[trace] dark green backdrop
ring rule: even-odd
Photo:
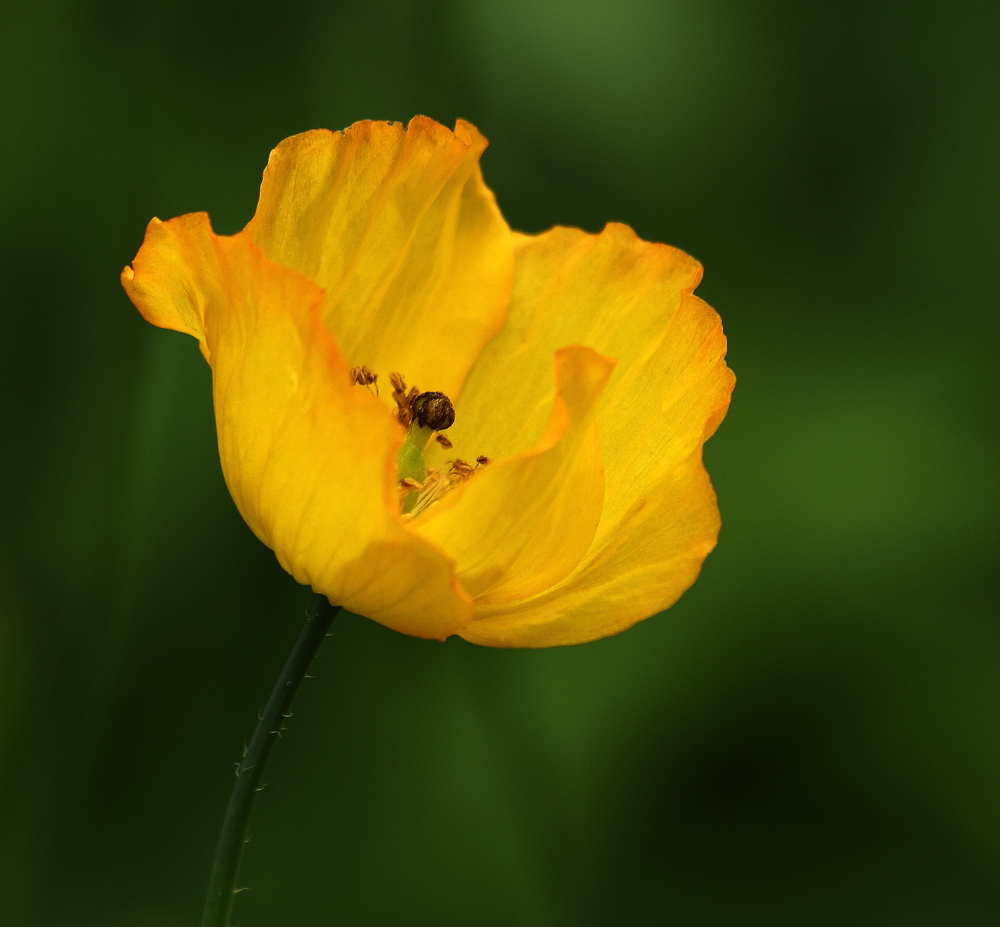
[[[218,471],[207,370],[191,339],[147,326],[122,294],[116,277],[138,248],[146,220],[205,208],[223,233],[249,219],[269,148],[290,133],[367,118],[468,117],[492,140],[483,169],[513,227],[534,232],[559,222],[596,230],[611,219],[691,252],[707,266],[701,294],[722,312],[739,381],[730,416],[707,450],[726,526],[699,582],[674,609],[615,638],[567,650],[507,652],[408,639],[358,617],[339,621],[279,747],[255,819],[237,918],[247,927],[716,927],[992,926],[1000,922],[1000,634],[993,577],[998,509],[995,418],[1000,136],[999,6],[973,0],[841,0],[377,0],[366,2],[23,0],[0,5],[0,254],[2,447],[0,589],[0,921],[11,927],[194,927],[235,760],[298,628],[309,593],[286,576],[238,518]]]

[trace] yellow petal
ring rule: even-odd
[[[546,647],[581,643],[612,635],[672,605],[696,580],[703,561],[714,546],[720,524],[714,494],[699,457],[650,487],[649,497],[639,498],[618,532],[605,540],[566,581],[548,592],[525,601],[477,609],[477,619],[459,632],[463,638],[477,644],[498,647]]]
[[[155,325],[193,335],[204,346],[204,310],[206,301],[218,301],[225,298],[221,289],[211,292],[207,289],[218,282],[212,279],[205,280],[200,290],[191,289],[189,276],[182,268],[210,265],[216,261],[214,237],[201,232],[208,223],[208,216],[201,212],[178,217],[165,224],[156,217],[148,223],[142,248],[134,263],[142,270],[137,276],[133,266],[125,266],[120,277],[124,289],[145,319]]]
[[[246,232],[230,238],[215,236],[204,213],[153,225],[131,269],[122,274],[127,290],[146,318],[190,333],[204,340],[211,365],[221,460],[227,483],[241,514],[260,539],[274,549],[283,567],[293,576],[351,610],[413,636],[443,638],[469,621],[472,605],[456,584],[451,564],[437,549],[405,528],[396,513],[395,458],[403,433],[383,404],[363,390],[351,387],[347,367],[319,316],[324,294],[313,282],[266,259]]]
[[[557,392],[545,430],[533,450],[508,460],[492,463],[476,473],[468,483],[415,521],[416,530],[436,543],[455,561],[458,576],[464,590],[476,599],[477,607],[528,597],[548,589],[571,572],[589,548],[600,519],[604,490],[600,445],[595,417],[599,400],[614,368],[614,361],[586,347],[572,346],[555,353]]]
[[[546,646],[584,641],[614,633],[671,605],[694,580],[702,561],[714,545],[719,524],[714,495],[701,463],[701,446],[724,415],[734,380],[724,362],[725,342],[716,312],[691,293],[701,278],[701,265],[675,248],[642,242],[626,226],[610,225],[598,236],[560,228],[536,237],[519,236],[514,291],[503,331],[485,350],[469,376],[456,406],[455,453],[496,453],[500,441],[510,442],[515,450],[530,445],[544,424],[541,403],[554,387],[545,359],[565,344],[583,344],[618,358],[618,366],[601,399],[598,421],[606,481],[603,513],[593,541],[578,568],[554,589],[516,603],[484,603],[462,637],[494,646]]]
[[[268,258],[302,273],[327,291],[322,315],[349,366],[368,365],[387,380],[389,372],[400,371],[410,384],[456,396],[476,355],[501,326],[512,277],[512,238],[491,193],[484,185],[477,162],[487,142],[470,124],[459,121],[454,132],[425,117],[415,117],[405,129],[398,123],[361,121],[343,132],[311,131],[285,140],[272,153],[264,176],[258,209],[248,228]]]

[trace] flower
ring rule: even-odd
[[[236,236],[217,236],[204,212],[149,223],[143,244],[121,282],[148,322],[194,335],[211,367],[221,462],[228,487],[247,524],[295,578],[348,609],[410,635],[442,639],[454,633],[483,645],[537,647],[583,642],[616,633],[669,606],[692,584],[717,538],[719,522],[714,493],[702,463],[701,447],[725,415],[734,380],[724,361],[725,341],[717,313],[692,293],[703,273],[698,262],[675,248],[641,241],[626,225],[610,224],[598,235],[560,226],[533,237],[510,231],[482,180],[478,162],[487,142],[472,125],[459,120],[453,132],[424,116],[406,125],[364,120],[341,132],[311,131],[286,139],[271,153],[253,220]],[[447,428],[443,402],[453,403],[454,427]]]

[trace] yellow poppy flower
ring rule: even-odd
[[[719,518],[700,450],[726,412],[734,377],[724,364],[725,342],[717,313],[692,293],[701,278],[700,264],[674,247],[643,242],[625,225],[611,224],[596,235],[561,226],[534,237],[509,231],[477,164],[487,141],[462,120],[453,132],[423,116],[407,125],[365,120],[342,132],[310,131],[285,140],[272,152],[252,222],[236,236],[215,236],[204,212],[149,223],[141,249],[121,278],[131,300],[151,323],[194,335],[211,367],[221,460],[227,484],[244,519],[290,574],[338,604],[407,634],[442,639],[454,633],[481,645],[539,647],[584,642],[618,632],[672,604],[693,583],[718,534]],[[454,427],[426,415],[439,393],[453,401]]]

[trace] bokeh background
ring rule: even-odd
[[[0,482],[0,920],[10,927],[194,927],[235,760],[297,631],[310,594],[287,577],[239,519],[219,473],[206,368],[191,339],[144,324],[117,285],[150,217],[208,209],[219,232],[236,232],[251,216],[268,150],[290,133],[365,119],[469,118],[492,140],[483,168],[511,225],[533,233],[560,222],[595,231],[612,219],[693,253],[707,267],[700,293],[722,312],[739,381],[730,416],[706,450],[726,525],[698,583],[672,610],[612,639],[566,650],[506,652],[406,638],[353,615],[337,623],[273,760],[255,818],[236,919],[246,927],[477,927],[983,925],[1000,924],[1000,627],[996,614],[998,208],[1000,204],[1000,5],[976,0],[372,0],[350,3],[301,0],[37,0],[0,5],[0,395],[3,473]]]

